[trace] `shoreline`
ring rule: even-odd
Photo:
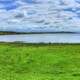
[[[71,34],[75,34],[80,32],[62,32],[64,31],[58,32],[14,32],[4,31],[0,31],[0,35],[9,35],[22,34],[65,34],[63,33]]]
[[[0,42],[1,45],[5,44],[6,45],[18,45],[31,46],[58,46],[63,45],[61,46],[74,45],[80,45],[80,43],[24,43],[16,41],[17,42]]]

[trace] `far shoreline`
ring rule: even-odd
[[[5,31],[0,31],[0,35],[12,35],[25,34],[71,34],[80,33],[78,32],[63,32],[65,31],[57,32],[17,32]]]

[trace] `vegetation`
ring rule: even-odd
[[[4,32],[0,32],[0,35],[4,35],[15,34],[19,34],[15,32],[6,32],[2,31]]]
[[[45,33],[52,34],[64,34],[62,33],[73,34],[77,32],[12,32],[8,31],[10,32],[6,31],[0,31],[0,35],[5,35],[18,34],[47,34]]]
[[[80,45],[78,44],[29,44],[13,43],[0,43],[0,80],[80,80]]]

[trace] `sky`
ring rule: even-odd
[[[8,31],[25,32],[50,32],[63,31],[80,32],[80,0],[0,0],[0,31]]]

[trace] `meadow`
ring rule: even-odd
[[[32,44],[16,43],[0,43],[0,80],[80,80],[80,44]]]

